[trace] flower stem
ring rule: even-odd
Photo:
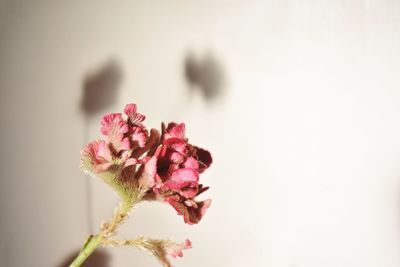
[[[100,244],[107,239],[115,234],[117,229],[119,225],[123,223],[128,216],[128,214],[135,204],[141,199],[141,195],[134,194],[129,196],[125,195],[123,198],[124,200],[116,210],[115,209],[114,215],[110,221],[105,223],[101,227],[100,232],[94,236],[90,236],[83,246],[79,254],[69,266],[70,267],[77,267],[81,266],[83,262],[87,259]]]
[[[102,235],[97,235],[95,236],[91,236],[84,246],[83,247],[79,254],[75,259],[70,265],[69,267],[79,267],[92,253],[100,244],[103,237]]]

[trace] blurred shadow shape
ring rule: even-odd
[[[111,257],[109,253],[102,249],[98,249],[93,252],[81,266],[84,267],[111,267],[110,263]],[[61,264],[54,266],[57,267],[68,267],[76,257],[79,253],[79,251],[73,253],[66,258]]]
[[[115,103],[118,89],[119,89],[123,76],[121,66],[115,59],[111,59],[98,69],[91,73],[86,76],[83,82],[83,95],[81,105],[82,110],[88,117],[111,106]]]
[[[208,102],[218,98],[224,94],[225,88],[225,84],[226,80],[225,73],[224,69],[221,63],[216,59],[211,52],[206,53],[201,59],[195,57],[193,53],[189,52],[185,57],[184,66],[184,72],[186,80],[190,86],[188,90],[200,90],[202,94]]]
[[[107,62],[85,76],[82,85],[83,94],[80,106],[84,114],[85,120],[84,143],[88,142],[89,130],[89,121],[94,115],[104,111],[114,104],[117,98],[117,93],[121,84],[123,76],[121,67],[117,60],[113,59],[107,60]],[[93,228],[92,215],[93,211],[92,204],[92,192],[89,179],[85,178],[86,189],[87,217],[89,233],[93,232]]]

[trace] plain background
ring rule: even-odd
[[[191,142],[209,149],[214,154],[214,164],[201,178],[211,188],[207,195],[214,201],[201,224],[187,227],[171,207],[158,203],[140,205],[120,232],[122,238],[144,234],[155,237],[190,238],[194,247],[181,259],[174,260],[175,266],[334,267],[400,267],[400,2],[395,0],[249,1],[13,1],[1,0],[0,5],[0,265],[6,267],[29,266],[58,266],[80,248],[90,229],[97,229],[102,219],[110,217],[118,199],[101,181],[90,179],[93,207],[90,215],[94,225],[88,226],[86,187],[87,179],[79,169],[79,150],[85,141],[100,137],[98,120],[103,112],[120,112],[127,102],[136,102],[141,112],[147,115],[148,127],[159,127],[160,121],[182,121],[187,123],[187,134]],[[113,103],[86,120],[80,107],[85,77],[107,65],[111,61],[119,69],[120,83]],[[185,79],[185,62],[192,56],[196,65],[203,72],[211,67],[212,84],[223,91],[216,98],[207,98]],[[110,261],[105,266],[157,266],[157,262],[146,253],[128,248],[116,248],[103,251]]]

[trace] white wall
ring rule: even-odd
[[[127,102],[136,102],[148,118],[148,124],[156,128],[160,121],[185,121],[190,140],[213,151],[215,163],[202,179],[211,189],[208,195],[215,201],[200,225],[186,226],[170,207],[160,204],[141,204],[121,231],[122,236],[146,235],[192,239],[195,248],[186,252],[184,258],[174,261],[176,266],[355,267],[400,266],[400,89],[400,2],[392,0],[312,1],[31,1],[2,1],[0,5],[0,160],[0,266],[57,266],[80,247],[88,232],[87,203],[85,196],[85,178],[79,170],[79,150],[85,139],[85,121],[79,108],[84,77],[110,60],[115,60],[122,70],[123,79],[117,102],[106,111],[120,111]],[[201,57],[209,52],[219,63],[221,74],[226,80],[226,93],[219,99],[207,104],[198,92],[189,95],[183,73],[184,58],[191,51]],[[91,179],[94,229],[103,219],[108,218],[118,200],[104,184]],[[111,258],[109,266],[155,266],[156,262],[145,253],[129,249],[106,249]],[[90,120],[89,139],[99,138],[99,113]]]

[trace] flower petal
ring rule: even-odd
[[[184,163],[184,167],[187,168],[196,169],[196,171],[199,167],[198,161],[194,158],[192,157],[188,157]]]
[[[129,134],[133,144],[139,147],[145,147],[147,140],[147,135],[148,135],[147,131],[144,127],[140,127],[136,126],[137,127],[132,127],[130,130],[130,134]]]
[[[203,201],[197,202],[195,202],[195,205],[191,204],[188,206],[184,203],[188,200],[182,199],[176,195],[168,197],[165,199],[178,213],[178,215],[183,215],[184,219],[184,222],[190,225],[197,224],[202,218],[205,214],[207,209],[209,208],[211,204],[211,200],[209,199]]]
[[[124,109],[124,112],[128,117],[131,123],[134,124],[141,125],[141,122],[145,120],[145,116],[141,114],[136,112],[137,111],[137,107],[136,104],[130,103],[132,104],[127,104]]]
[[[199,172],[201,173],[205,171],[212,163],[212,157],[210,152],[204,149],[198,147],[194,147],[196,150],[196,155],[198,159],[199,163]]]
[[[166,140],[170,138],[175,138],[184,139],[185,137],[185,124],[183,123],[178,124],[174,122],[170,122],[167,127],[163,132],[163,136],[164,140]],[[165,129],[165,126],[164,127]]]
[[[168,188],[172,190],[179,190],[185,187],[191,187],[196,186],[197,188],[197,184],[199,179],[198,173],[194,170],[189,168],[182,168],[174,171],[168,179],[168,180],[164,182],[164,185]]]
[[[126,121],[123,120],[121,113],[112,113],[104,116],[101,121],[101,133],[107,136],[112,144],[115,150],[118,152],[122,150],[128,150],[130,147],[130,143],[128,138],[123,136],[129,131]]]
[[[182,250],[191,248],[192,246],[190,240],[186,239],[185,242],[181,243],[174,243],[176,242],[170,243],[167,247],[166,245],[166,250],[168,255],[173,257],[174,258],[183,256]]]
[[[133,153],[133,157],[138,158],[142,155],[148,151],[149,151],[150,154],[155,151],[159,142],[160,138],[160,133],[155,129],[151,129],[150,131],[150,135],[147,139],[147,141],[144,147],[140,147],[136,149]]]
[[[113,162],[112,154],[108,143],[103,140],[98,140],[92,142],[88,144],[82,149],[81,154],[81,162],[82,166],[91,170],[97,173],[104,171],[111,167],[113,165],[112,160]]]

